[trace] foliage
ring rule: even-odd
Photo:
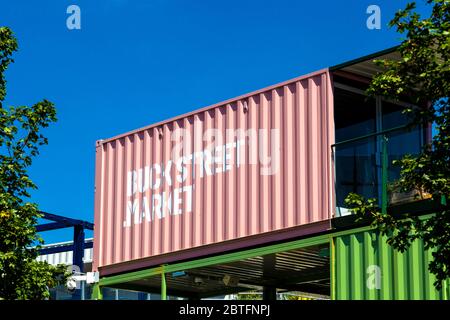
[[[284,296],[285,298],[285,300],[293,301],[308,300],[314,300],[316,299],[306,296],[308,295],[298,294],[289,294]]]
[[[416,6],[414,2],[407,5],[405,9],[398,12],[390,23],[391,28],[395,26],[398,32],[407,35],[398,49],[402,57],[399,61],[387,60],[375,61],[384,68],[383,72],[375,76],[368,91],[369,95],[381,95],[396,100],[408,99],[417,107],[404,110],[411,116],[411,125],[424,124],[433,124],[436,132],[430,143],[426,145],[418,156],[407,156],[393,163],[401,167],[400,177],[394,184],[394,190],[401,192],[416,190],[424,191],[432,195],[433,199],[445,202],[450,196],[450,98],[450,0],[428,0],[427,4],[432,6],[431,15],[424,19],[416,10]],[[436,277],[435,287],[440,288],[443,280],[450,278],[450,209],[446,204],[429,219],[421,219],[410,214],[406,214],[401,217],[395,217],[389,214],[382,215],[375,199],[365,199],[359,195],[350,194],[345,201],[356,213],[359,217],[366,217],[388,237],[388,242],[399,251],[405,251],[415,239],[422,238],[426,249],[433,249],[433,259],[428,267]]]
[[[6,95],[6,81],[4,77],[4,73],[10,63],[15,61],[11,57],[12,53],[17,50],[17,42],[12,33],[10,29],[2,27],[0,30],[0,109],[2,106],[2,102]]]
[[[249,292],[247,293],[238,293],[236,297],[236,300],[262,300],[262,294],[255,292]]]
[[[6,94],[6,82],[4,73],[13,60],[11,56],[17,49],[17,42],[10,29],[0,26],[0,297],[4,299],[43,299],[49,296],[49,288],[64,282],[66,277],[62,266],[54,267],[46,263],[36,261],[39,245],[43,241],[36,232],[35,226],[40,215],[36,204],[24,201],[30,197],[29,190],[37,188],[27,174],[27,169],[32,163],[32,159],[39,154],[39,147],[45,144],[49,141],[39,132],[56,120],[56,111],[52,103],[46,100],[37,103],[30,107],[24,106],[4,108],[3,104]]]

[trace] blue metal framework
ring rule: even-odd
[[[37,225],[36,228],[37,232],[41,232],[66,228],[74,228],[73,243],[72,245],[50,248],[44,248],[40,250],[40,254],[47,254],[63,252],[71,250],[73,253],[73,265],[80,267],[80,272],[84,272],[83,267],[84,248],[92,248],[92,243],[85,243],[85,229],[94,230],[94,224],[86,221],[66,217],[41,211],[39,212],[43,215],[43,219],[48,220],[53,222]]]
[[[84,273],[83,255],[84,257],[84,248],[92,248],[92,243],[85,243],[85,229],[94,230],[94,224],[86,221],[80,220],[40,211],[43,216],[42,218],[53,222],[51,222],[38,225],[36,227],[37,232],[41,232],[66,228],[73,228],[74,231],[73,236],[73,243],[74,244],[50,248],[43,248],[39,251],[41,255],[46,254],[58,253],[68,251],[73,251],[73,258],[72,263],[74,266],[78,266],[80,272]],[[82,298],[82,293],[80,289],[77,289],[73,295],[73,300],[78,300]]]

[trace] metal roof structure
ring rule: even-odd
[[[100,279],[100,285],[106,287],[154,293],[160,292],[162,286],[167,288],[168,295],[197,299],[252,290],[261,290],[261,288],[274,288],[281,292],[295,291],[306,292],[326,296],[330,296],[330,276],[329,239],[327,235],[317,237],[297,240],[293,242],[283,243],[238,252],[170,265]]]
[[[253,257],[239,261],[187,270],[181,277],[171,273],[166,275],[167,291],[169,295],[185,296],[201,298],[214,296],[219,294],[232,293],[273,286],[288,291],[300,291],[325,295],[329,295],[330,289],[330,278],[329,257],[320,257],[320,251],[327,247],[319,246],[313,248],[299,249],[262,256]],[[113,287],[119,288],[151,292],[160,292],[161,279],[154,276]],[[236,279],[236,286],[227,285],[223,282],[226,276]]]

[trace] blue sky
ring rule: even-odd
[[[316,1],[243,1],[190,1],[160,0],[145,1],[109,0],[70,0],[12,1],[0,0],[0,25],[9,26],[16,34],[20,47],[13,64],[7,72],[8,92],[6,104],[13,105],[33,104],[45,97],[56,104],[59,121],[45,131],[50,141],[33,164],[29,174],[39,187],[33,194],[32,200],[38,203],[41,210],[90,221],[94,220],[94,160],[96,140],[109,137],[313,71],[396,45],[402,38],[386,26],[395,11],[403,7],[407,1],[376,0]],[[381,7],[382,30],[368,30],[366,8],[373,3]],[[67,6],[77,4],[81,10],[81,30],[69,30],[66,26]],[[47,242],[70,240],[72,236],[70,229],[42,234]]]

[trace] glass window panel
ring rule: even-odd
[[[367,198],[378,198],[378,181],[376,152],[376,137],[371,138],[334,147],[335,148],[336,184],[336,201],[337,207],[345,208],[344,200],[350,192],[358,193]]]
[[[393,132],[387,135],[388,139],[387,152],[388,150],[388,180],[393,181],[399,178],[400,172],[400,167],[393,165],[393,161],[402,159],[407,153],[414,156],[419,154],[421,150],[422,143],[423,137],[422,139],[423,131],[418,127],[411,130],[405,130]]]
[[[366,198],[377,198],[380,203],[381,195],[381,158],[382,136],[378,135],[340,145],[334,146],[336,196],[337,214],[342,215],[350,214],[345,205],[344,200],[350,192],[358,193]],[[335,115],[336,143],[375,133],[377,129],[386,130],[406,125],[410,122],[409,116],[403,113],[404,107],[390,102],[381,101],[380,117],[377,118],[377,109],[375,100],[367,100],[363,95],[336,88],[335,93]],[[399,178],[400,168],[391,164],[395,160],[399,160],[407,154],[416,155],[420,152],[424,139],[423,129],[418,128],[385,133],[388,139],[387,149],[388,153],[388,180],[393,181]]]
[[[419,127],[414,129],[408,130],[396,131],[388,134],[388,177],[389,181],[393,181],[399,178],[400,168],[392,164],[393,161],[402,159],[407,154],[416,155],[420,153],[421,146],[423,145],[422,136],[422,131]],[[385,130],[406,125],[410,123],[411,119],[408,115],[403,113],[405,107],[400,105],[385,101],[382,101],[382,124],[383,130]]]
[[[411,121],[408,115],[403,113],[404,108],[406,107],[395,104],[389,102],[383,101],[382,104],[382,122],[383,130],[385,130],[401,126],[406,125]]]
[[[64,285],[60,285],[50,290],[51,294],[51,299],[54,300],[73,300],[78,298],[79,300],[79,295],[76,295],[75,292],[71,291],[69,291]]]
[[[336,142],[344,141],[353,138],[376,132],[376,104],[373,99],[367,100],[366,96],[341,89],[335,88],[335,128],[336,132],[335,136]]]
[[[134,291],[122,290],[120,288],[118,292],[119,300],[139,300],[138,297],[139,297],[139,293]]]
[[[92,285],[85,283],[85,300],[90,300],[92,295]]]
[[[116,300],[116,289],[108,288],[107,287],[103,287],[102,290],[103,300]]]

